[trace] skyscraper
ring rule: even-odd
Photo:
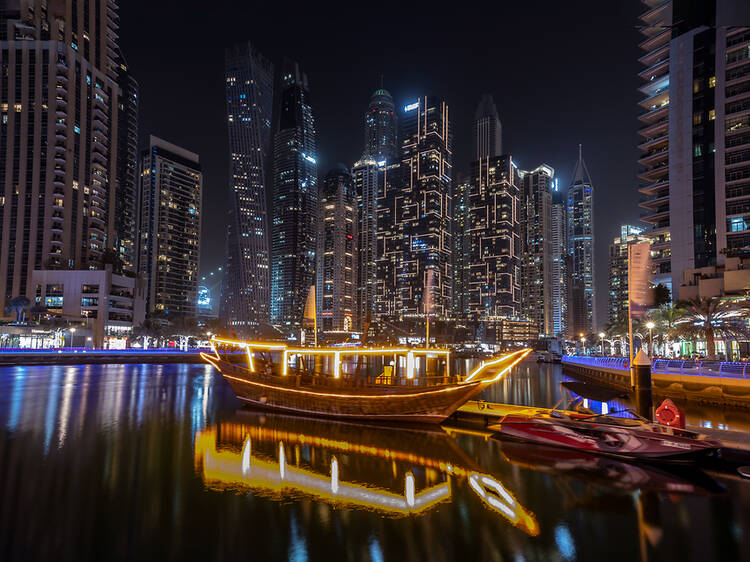
[[[147,312],[163,312],[168,317],[195,317],[197,310],[200,251],[202,199],[202,173],[198,155],[151,135],[148,149],[143,154],[141,168],[139,274],[147,280]]]
[[[241,43],[226,50],[225,76],[227,123],[230,157],[230,206],[227,236],[227,258],[222,290],[221,317],[238,333],[246,332],[270,320],[270,303],[271,299],[268,218],[266,204],[268,171],[266,164],[270,155],[271,121],[272,117],[274,69],[272,63],[248,43]]]
[[[396,160],[398,153],[397,139],[396,135],[397,129],[397,120],[393,98],[387,90],[380,88],[373,93],[365,117],[365,149],[363,157],[373,159],[377,162],[385,161],[390,164]]]
[[[453,313],[458,323],[463,323],[469,320],[470,309],[469,304],[469,272],[471,253],[471,236],[470,232],[471,208],[471,192],[472,186],[468,177],[458,173],[456,180],[453,195],[453,206],[454,210],[452,239],[453,243],[453,271],[454,275],[453,306]]]
[[[620,234],[609,247],[609,282],[608,305],[608,319],[610,324],[616,324],[623,321],[627,322],[628,306],[628,246],[633,243],[649,241],[648,237],[643,234],[644,228],[628,225],[622,225]]]
[[[375,306],[375,295],[378,281],[377,274],[377,199],[379,183],[383,180],[384,174],[382,170],[383,166],[379,166],[375,160],[363,158],[354,164],[351,173],[357,200],[358,210],[357,277],[356,284],[357,302],[356,327],[363,331],[368,322],[372,321],[376,311]]]
[[[481,98],[475,113],[475,117],[473,125],[473,136],[475,147],[475,161],[490,156],[500,156],[502,153],[502,128],[497,109],[493,97],[489,94],[484,94]]]
[[[119,93],[118,98],[118,112],[119,116],[116,190],[115,205],[115,248],[126,270],[135,271],[137,266],[138,222],[138,201],[139,185],[138,162],[139,157],[138,141],[139,87],[130,70],[124,57],[121,52],[119,55],[118,76]]]
[[[472,164],[469,231],[470,241],[468,287],[470,312],[473,318],[485,324],[487,329],[502,319],[519,317],[521,310],[521,244],[519,214],[520,174],[511,156],[492,156],[486,155]]]
[[[571,257],[570,266],[570,294],[569,311],[570,329],[572,334],[588,334],[598,327],[595,308],[594,245],[593,186],[582,155],[582,149],[579,144],[578,159],[574,169],[572,182],[568,189],[567,200],[568,240],[568,252]]]
[[[541,333],[545,335],[554,335],[552,293],[553,284],[552,217],[552,189],[554,174],[554,169],[543,163],[534,170],[520,172],[522,183],[521,228],[522,258],[521,262],[522,272],[522,288],[521,303],[523,315],[537,324]]]
[[[645,0],[646,10],[640,17],[642,40],[639,45],[643,52],[638,61],[643,64],[640,109],[640,192],[645,195],[643,221],[650,225],[655,283],[663,282],[671,288],[673,298],[677,298],[685,270],[722,265],[727,255],[743,253],[750,249],[750,219],[747,184],[750,155],[745,148],[748,143],[747,91],[750,80],[749,28],[735,25],[748,22],[741,14],[747,3],[718,0],[699,2],[684,0],[665,1]]]
[[[86,269],[99,266],[104,251],[114,246],[118,138],[117,29],[118,9],[115,1],[91,0],[87,3],[63,0],[52,3],[20,0],[13,2],[3,2],[0,8],[0,189],[0,315],[4,314],[9,300],[19,295],[33,300],[32,271],[46,269]]]
[[[356,313],[357,247],[357,199],[352,177],[347,168],[341,165],[329,172],[324,179],[320,192],[316,284],[316,295],[318,302],[319,318],[319,328],[325,332],[336,331],[350,332],[354,329]]]
[[[552,206],[552,284],[553,318],[553,334],[557,337],[564,337],[568,335],[568,327],[569,277],[571,260],[568,249],[567,192],[559,190],[557,178],[553,183]]]
[[[274,203],[272,233],[271,319],[274,324],[291,331],[301,327],[305,304],[309,290],[315,279],[315,260],[318,219],[317,154],[315,128],[306,75],[300,71],[298,64],[285,60],[281,81],[278,124],[273,143],[273,197]]]
[[[405,105],[400,122],[399,135],[401,150],[398,168],[394,177],[388,168],[378,202],[378,250],[379,262],[378,275],[383,290],[378,292],[379,310],[393,319],[421,321],[425,315],[425,304],[431,302],[431,318],[444,319],[451,315],[452,279],[451,233],[452,133],[447,103],[432,97],[422,97]],[[425,293],[429,285],[430,299]]]

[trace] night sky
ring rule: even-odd
[[[471,122],[481,93],[488,92],[494,96],[503,126],[503,151],[511,153],[522,168],[531,169],[544,162],[554,167],[561,186],[569,184],[580,142],[595,188],[597,305],[601,320],[606,318],[607,284],[607,249],[623,223],[638,223],[637,158],[639,39],[637,16],[644,10],[639,0],[590,0],[475,3],[467,2],[436,3],[308,3],[214,0],[121,0],[121,46],[141,89],[140,131],[143,144],[151,133],[200,154],[204,172],[204,199],[202,272],[209,272],[222,264],[225,250],[228,163],[223,73],[224,47],[248,39],[265,55],[278,61],[284,55],[297,59],[308,76],[319,144],[319,176],[340,161],[350,166],[361,154],[363,147],[363,113],[382,75],[399,108],[423,93],[446,97],[454,119],[454,171],[468,171],[471,154]]]

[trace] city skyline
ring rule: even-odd
[[[177,19],[172,30],[160,30],[160,36],[131,35],[131,22],[143,5],[137,1],[121,6],[122,34],[121,41],[142,91],[141,130],[151,129],[200,154],[205,169],[205,224],[218,226],[204,228],[202,272],[214,271],[224,260],[226,212],[228,207],[225,116],[222,105],[224,84],[223,65],[224,47],[247,40],[275,62],[285,55],[299,59],[310,79],[318,136],[320,170],[328,170],[341,161],[350,166],[362,156],[362,114],[371,95],[381,84],[394,95],[396,109],[425,92],[448,99],[456,131],[454,169],[468,174],[472,155],[471,129],[478,99],[485,92],[494,96],[503,128],[503,151],[512,155],[520,167],[531,168],[543,160],[555,168],[561,185],[569,185],[573,173],[571,154],[581,142],[587,151],[587,163],[594,178],[607,176],[615,179],[598,190],[602,204],[595,212],[600,216],[613,210],[619,215],[610,221],[600,220],[601,230],[597,234],[597,293],[606,293],[607,243],[616,235],[619,223],[638,223],[637,160],[638,32],[635,26],[641,5],[619,5],[613,10],[592,2],[581,8],[603,21],[603,29],[591,29],[562,7],[551,7],[554,22],[540,21],[547,38],[528,52],[515,47],[523,33],[511,29],[496,45],[483,38],[470,48],[448,37],[446,47],[451,52],[441,66],[420,55],[430,48],[418,48],[411,62],[396,54],[407,39],[398,33],[390,46],[381,49],[366,45],[365,30],[343,32],[355,49],[334,48],[333,41],[317,41],[306,46],[301,28],[313,20],[317,29],[334,29],[341,20],[310,12],[290,23],[291,31],[276,39],[261,23],[278,16],[274,8],[264,7],[253,24],[241,16],[249,10],[232,4],[232,11],[239,16],[230,20],[224,39],[215,45],[185,46],[190,29],[214,17],[211,11],[196,18],[188,5],[184,11],[174,15],[166,7],[152,6],[156,20],[162,11]],[[188,102],[193,99],[202,107],[193,120],[183,121],[166,111],[176,92],[185,92]],[[495,57],[501,57],[521,80],[509,80],[487,74],[483,64]],[[174,88],[163,89],[164,73],[153,74],[149,52],[156,47],[170,63],[166,71]],[[544,68],[543,88],[529,85],[540,69],[538,57],[561,44],[565,47]],[[597,69],[598,79],[578,98],[571,93],[573,84],[587,69]],[[570,29],[587,31],[591,41],[601,43],[601,49],[595,53],[567,39]],[[508,21],[529,19],[533,14],[532,8],[508,7]],[[191,69],[200,69],[200,84],[179,74],[182,63],[189,60]],[[606,306],[599,301],[600,318],[606,316]],[[468,17],[456,11],[456,25]],[[478,62],[474,54],[479,46],[483,53]],[[539,132],[531,134],[526,122]],[[408,18],[409,9],[399,13]]]

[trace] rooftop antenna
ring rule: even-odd
[[[382,73],[380,75],[380,89],[383,89],[383,79],[384,77]]]

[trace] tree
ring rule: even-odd
[[[652,290],[653,292],[654,306],[660,308],[663,306],[669,305],[671,302],[671,293],[668,287],[660,283],[658,285],[654,286]]]
[[[715,341],[717,337],[730,340],[739,338],[750,339],[750,330],[747,324],[747,319],[750,314],[750,301],[746,300],[739,301],[716,297],[699,297],[695,299],[679,301],[676,306],[681,312],[681,316],[675,321],[671,331],[671,336],[687,339],[706,339],[708,359],[715,360]]]
[[[20,322],[25,322],[26,310],[30,307],[30,303],[29,299],[24,296],[17,296],[10,300],[6,308],[6,311],[10,312],[11,310],[14,314],[16,324]]]

